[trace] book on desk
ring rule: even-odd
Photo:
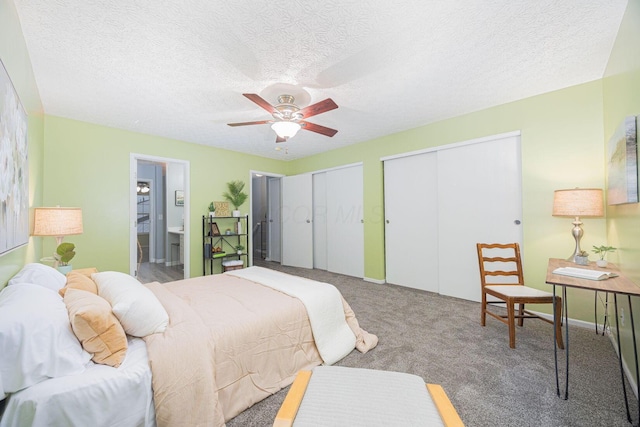
[[[591,280],[604,280],[619,276],[613,272],[570,267],[560,267],[553,270],[552,273],[562,275]]]

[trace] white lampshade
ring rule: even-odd
[[[83,232],[82,212],[81,208],[53,207],[34,208],[34,223],[33,236],[55,236],[59,243],[64,236],[82,234]]]
[[[603,192],[601,189],[586,188],[587,189],[575,188],[576,189],[556,190],[554,193],[553,212],[552,216],[587,217],[599,217],[604,215]]]
[[[296,135],[296,133],[300,130],[301,126],[299,123],[288,121],[279,121],[272,124],[272,128],[276,133],[280,137],[286,139],[290,138]]]

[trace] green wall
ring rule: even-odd
[[[34,77],[30,60],[16,11],[12,1],[8,0],[0,0],[0,58],[9,75],[21,101],[28,115],[28,146],[29,168],[29,201],[30,211],[33,207],[41,206],[43,194],[43,128],[42,105]],[[28,244],[0,257],[0,288],[4,287],[8,279],[16,273],[25,263],[36,262],[41,258],[42,250],[40,238],[30,238]]]
[[[626,116],[640,116],[640,55],[638,55],[638,42],[640,38],[640,1],[630,1],[611,55],[603,81],[604,91],[604,118],[605,148],[608,139]],[[619,264],[624,274],[636,283],[640,285],[640,203],[607,206],[607,228],[609,243],[619,249],[609,259]],[[631,372],[635,376],[635,363],[633,363],[633,342],[628,314],[625,323],[621,325],[621,338],[622,356]],[[634,314],[639,320],[640,310],[640,299],[632,298]],[[628,312],[629,306],[626,298],[621,298],[620,307]]]
[[[522,148],[524,259],[525,278],[529,286],[550,290],[544,282],[548,258],[565,258],[572,253],[574,244],[571,234],[571,219],[551,217],[553,193],[556,189],[580,187],[604,187],[603,117],[602,104],[602,81],[596,81],[488,109],[303,159],[294,162],[292,173],[302,173],[360,161],[364,162],[365,210],[365,277],[384,280],[383,179],[381,157],[517,130],[522,132]],[[570,312],[572,317],[593,321],[593,295],[587,292],[570,291]],[[605,219],[584,219],[582,247],[587,249],[594,245],[606,242]],[[535,309],[550,312],[545,305]]]
[[[365,277],[378,280],[384,279],[383,179],[381,157],[516,130],[522,131],[524,251],[526,278],[529,285],[545,289],[544,276],[548,257],[565,257],[572,251],[571,220],[550,216],[553,191],[561,188],[605,186],[605,145],[609,135],[624,115],[638,113],[638,65],[629,59],[639,23],[637,2],[630,3],[605,79],[495,107],[288,163],[172,140],[114,129],[57,117],[44,116],[16,11],[11,0],[0,0],[0,54],[29,113],[30,196],[32,206],[77,205],[84,209],[85,233],[72,239],[78,246],[77,265],[128,271],[129,153],[189,160],[191,164],[191,272],[196,276],[200,270],[200,217],[209,201],[220,196],[228,179],[241,179],[248,183],[250,169],[287,174],[302,173],[355,162],[363,162],[365,179]],[[614,257],[636,281],[640,278],[638,263],[638,205],[608,208],[609,219],[585,219],[583,248],[608,241],[622,249]],[[53,251],[53,239],[31,238],[29,245],[0,258],[0,287],[23,263],[35,261]],[[570,298],[571,317],[592,320],[591,295],[578,293]]]
[[[200,275],[202,270],[201,216],[207,213],[207,207],[212,200],[220,200],[228,181],[239,179],[250,185],[250,170],[286,173],[286,162],[258,157],[196,144],[126,131],[53,116],[46,116],[44,126],[46,138],[44,153],[46,161],[44,166],[45,186],[43,204],[47,206],[80,206],[83,210],[84,234],[65,239],[76,244],[76,256],[73,264],[79,268],[93,266],[101,270],[129,271],[130,153],[188,161],[190,165],[190,245],[191,257],[190,270],[192,276]],[[55,245],[53,238],[44,241],[44,253],[52,253]],[[244,213],[250,209],[247,201],[241,209]]]

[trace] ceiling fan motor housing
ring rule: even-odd
[[[302,119],[303,115],[297,112],[301,109],[293,103],[295,99],[292,95],[280,95],[278,98],[278,105],[274,106],[275,110],[272,114],[273,117],[278,120],[291,121],[298,121]]]

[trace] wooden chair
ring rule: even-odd
[[[477,243],[477,251],[480,271],[482,304],[481,309],[481,325],[485,327],[487,314],[507,324],[509,329],[509,348],[515,348],[515,318],[518,318],[518,325],[522,327],[524,318],[538,318],[552,324],[553,320],[543,318],[525,309],[525,304],[554,304],[554,294],[529,287],[524,286],[523,272],[519,245],[515,243],[505,244],[489,244]],[[506,304],[507,316],[498,314],[487,309],[488,305],[492,303],[487,301],[487,295],[494,297]],[[561,319],[562,307],[561,298],[556,295],[554,308],[556,315],[556,319]],[[559,348],[564,349],[561,332],[561,324],[559,320],[556,325],[556,340]],[[519,305],[518,314],[515,313],[515,304]],[[499,278],[514,278],[509,280]]]

